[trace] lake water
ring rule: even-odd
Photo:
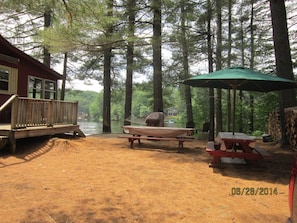
[[[85,135],[91,135],[102,134],[102,132],[103,124],[99,122],[78,122],[78,126],[79,125],[81,130],[83,131]],[[118,122],[112,122],[111,124],[112,128],[111,129],[112,133],[122,133],[122,127],[121,129],[122,123]]]
[[[79,125],[81,130],[83,131],[85,135],[91,135],[102,134],[102,129],[103,127],[102,122],[78,122],[78,126]],[[118,122],[112,121],[111,124],[111,132],[117,134],[123,133],[123,128],[122,130],[123,122]],[[185,124],[179,123],[165,123],[165,126],[172,127],[185,127]],[[144,122],[143,125],[145,125]]]

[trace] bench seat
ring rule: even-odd
[[[133,148],[134,142],[136,139],[140,145],[142,139],[143,140],[147,140],[164,141],[177,141],[178,143],[178,152],[182,152],[181,151],[183,148],[183,143],[187,141],[188,142],[190,142],[194,140],[194,137],[159,137],[149,136],[131,135],[121,135],[117,137],[120,138],[127,138],[130,143],[130,147]]]

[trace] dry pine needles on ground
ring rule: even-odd
[[[1,176],[0,181],[0,208],[1,222],[110,222],[219,222],[284,222],[289,215],[288,202],[288,192],[289,170],[294,157],[294,152],[290,150],[284,150],[270,143],[262,143],[262,147],[272,153],[271,157],[265,159],[259,167],[225,164],[216,169],[207,167],[210,158],[204,150],[206,142],[198,140],[185,143],[185,150],[181,153],[177,153],[177,144],[169,141],[146,141],[141,145],[136,145],[134,149],[130,148],[126,140],[116,138],[116,135],[101,135],[78,139],[60,138],[47,139],[43,138],[27,140],[24,144],[18,143],[17,154],[1,154],[0,159]],[[263,188],[264,194],[255,193],[256,188]],[[254,190],[253,194],[246,192]]]

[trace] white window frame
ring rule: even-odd
[[[28,97],[33,98],[34,98],[33,95],[33,89],[37,90],[37,95],[39,92],[40,97],[37,98],[40,99],[56,99],[57,93],[57,82],[52,80],[46,79],[45,79],[31,75],[29,75],[28,78],[28,94],[27,92]],[[32,78],[36,80],[39,80],[41,84],[40,88],[34,88],[30,87],[31,80]],[[46,90],[47,84],[47,83],[54,84],[54,88],[52,90],[51,88],[47,89]],[[30,92],[31,90],[32,92]]]
[[[32,75],[29,75],[28,78],[28,87],[27,96],[31,98],[42,99],[43,97],[43,79]],[[40,81],[40,88],[35,87],[34,88],[34,83],[32,83],[31,80],[31,79],[35,81],[36,80]],[[33,84],[33,86],[31,86],[30,87],[31,83]],[[39,97],[36,97],[36,95],[39,95]],[[34,91],[35,89],[35,93]]]
[[[44,81],[44,85],[43,83],[44,89],[43,87],[44,93],[44,98],[49,99],[56,99],[57,89],[57,82],[52,80],[46,79],[42,80]],[[47,82],[53,84],[54,84],[54,89],[46,89],[47,86]],[[49,93],[50,97],[48,98],[47,96]],[[52,96],[54,97],[51,97]]]

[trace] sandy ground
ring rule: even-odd
[[[34,138],[18,141],[16,154],[10,154],[5,151],[1,151],[0,158],[0,222],[5,223],[19,222],[30,223],[103,222],[188,222],[242,222],[246,223],[263,222],[285,222],[289,215],[288,202],[288,185],[290,173],[289,169],[294,159],[294,152],[288,149],[284,150],[273,144],[259,142],[264,149],[271,152],[272,156],[264,160],[259,167],[234,164],[224,164],[219,168],[209,168],[208,163],[211,157],[203,150],[207,142],[203,141],[186,142],[183,153],[177,153],[177,142],[147,141],[131,150],[126,139],[120,139],[115,135],[101,135],[84,138]]]

